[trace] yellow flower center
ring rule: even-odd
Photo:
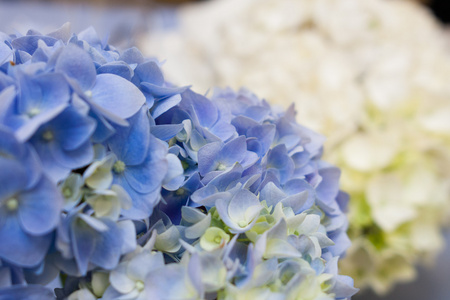
[[[19,203],[17,199],[15,198],[10,198],[10,199],[6,201],[6,208],[11,211],[13,211],[17,209],[19,205]]]
[[[247,222],[246,222],[243,220],[242,220],[238,222],[239,227],[243,228],[247,226],[248,225]]]
[[[222,163],[219,163],[216,169],[219,171],[223,171],[226,170],[226,166]]]
[[[49,141],[53,140],[54,136],[52,132],[50,130],[46,130],[42,135],[42,137],[45,141]]]
[[[145,286],[143,282],[141,281],[137,281],[135,284],[135,288],[140,292],[144,289]]]
[[[63,190],[63,194],[65,198],[68,198],[72,196],[72,192],[70,188],[64,188]]]
[[[116,173],[120,173],[124,172],[126,166],[124,162],[119,160],[118,160],[114,163],[113,168],[114,172]]]
[[[30,118],[32,118],[40,113],[40,110],[37,108],[33,108],[29,110],[27,114]]]

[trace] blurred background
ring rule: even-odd
[[[121,49],[139,44],[139,40],[149,32],[162,28],[169,28],[178,26],[177,22],[176,9],[180,6],[193,1],[185,0],[161,0],[157,1],[143,0],[87,0],[83,1],[55,0],[0,0],[0,31],[7,33],[26,32],[30,27],[44,33],[52,31],[66,22],[71,22],[73,32],[78,32],[90,26],[94,27],[102,38],[108,35],[110,43]],[[450,299],[450,286],[447,282],[450,277],[450,232],[443,230],[446,243],[445,250],[441,252],[434,263],[432,268],[418,267],[418,278],[413,282],[397,284],[388,294],[380,296],[369,290],[360,293],[352,299],[378,300],[382,299],[391,300],[422,299],[445,300]],[[444,25],[450,23],[450,0],[425,0],[416,5],[423,5]],[[449,43],[450,45],[450,34],[448,34]],[[197,2],[208,2],[205,0]]]
[[[136,38],[156,26],[170,26],[173,11],[177,6],[192,2],[205,2],[209,0],[0,0],[0,30],[9,33],[18,31],[25,32],[30,28],[39,28],[43,32],[57,28],[65,22],[71,22],[74,33],[78,32],[89,26],[93,26],[101,36],[109,34],[111,44],[127,47],[136,43]],[[426,7],[444,24],[450,23],[450,0],[408,0],[420,2]]]

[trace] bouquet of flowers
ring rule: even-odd
[[[357,291],[350,277],[339,275],[337,263],[350,244],[346,232],[348,222],[346,217],[347,195],[339,190],[339,169],[321,159],[324,137],[296,123],[292,108],[286,111],[277,110],[248,91],[216,90],[211,98],[197,94],[187,87],[176,87],[165,81],[158,60],[144,58],[137,48],[133,48],[120,52],[100,39],[91,27],[75,36],[68,24],[46,36],[32,29],[25,35],[0,35],[0,299],[53,299],[55,294],[45,286],[59,277],[62,286],[54,291],[59,299],[250,299],[347,299]]]
[[[257,91],[270,102],[287,106],[294,101],[300,108],[296,119],[327,136],[325,157],[343,169],[342,188],[350,193],[350,237],[354,242],[347,259],[342,262],[343,271],[355,278],[357,286],[370,286],[379,293],[385,293],[396,281],[413,279],[415,273],[414,266],[418,261],[429,260],[442,248],[441,228],[449,210],[450,154],[450,84],[450,55],[444,33],[425,9],[416,4],[406,1],[364,0],[315,0],[307,1],[285,0],[238,0],[234,1],[216,1],[183,7],[174,13],[178,26],[151,31],[141,45],[145,52],[156,54],[169,58],[165,70],[169,79],[179,83],[188,80],[197,88],[204,89],[214,85],[246,86]]]

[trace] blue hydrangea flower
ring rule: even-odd
[[[73,107],[68,107],[52,120],[41,126],[29,141],[31,143],[38,154],[45,171],[48,176],[57,182],[67,177],[71,170],[77,169],[88,165],[92,160],[94,155],[93,148],[90,138],[95,130],[96,124],[94,119],[82,114]]]
[[[39,161],[34,151],[29,146],[18,141],[10,130],[0,129],[0,239],[0,257],[18,266],[32,267],[38,264],[43,260],[52,241],[52,231],[57,226],[63,202],[61,194],[55,185],[44,175]]]
[[[55,291],[58,299],[176,299],[186,298],[249,299],[281,299],[309,295],[311,299],[347,299],[356,292],[351,279],[338,273],[337,262],[349,245],[345,212],[348,200],[346,194],[339,190],[340,169],[321,161],[323,137],[296,123],[293,108],[286,112],[277,110],[248,91],[216,90],[211,97],[202,96],[186,87],[177,87],[166,81],[156,59],[145,59],[136,47],[120,52],[100,38],[92,27],[75,36],[66,23],[61,29],[46,35],[31,29],[26,35],[0,35],[0,299],[46,297],[50,295],[44,285],[60,277],[65,284]]]
[[[162,142],[154,137],[150,132],[150,126],[145,107],[129,120],[130,126],[127,127],[117,128],[115,135],[106,142],[115,156],[114,163],[112,167],[113,173],[113,183],[120,185],[130,194],[133,204],[131,208],[123,212],[123,215],[133,219],[142,219],[150,216],[154,207],[158,202],[160,198],[160,189],[168,168],[168,163],[166,158],[167,146]],[[128,139],[129,143],[123,143],[124,139]]]

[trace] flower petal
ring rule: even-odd
[[[121,118],[126,119],[132,116],[139,111],[139,110],[146,101],[145,97],[139,89],[134,84],[119,76],[112,74],[101,74],[97,76],[95,84],[92,90],[92,96],[91,100],[102,108],[116,115]]]
[[[58,188],[53,184],[46,177],[42,177],[38,184],[31,190],[21,193],[19,197],[19,211],[18,215],[23,229],[26,232],[33,235],[42,235],[47,233],[54,229],[59,222],[63,201],[62,196]]]

